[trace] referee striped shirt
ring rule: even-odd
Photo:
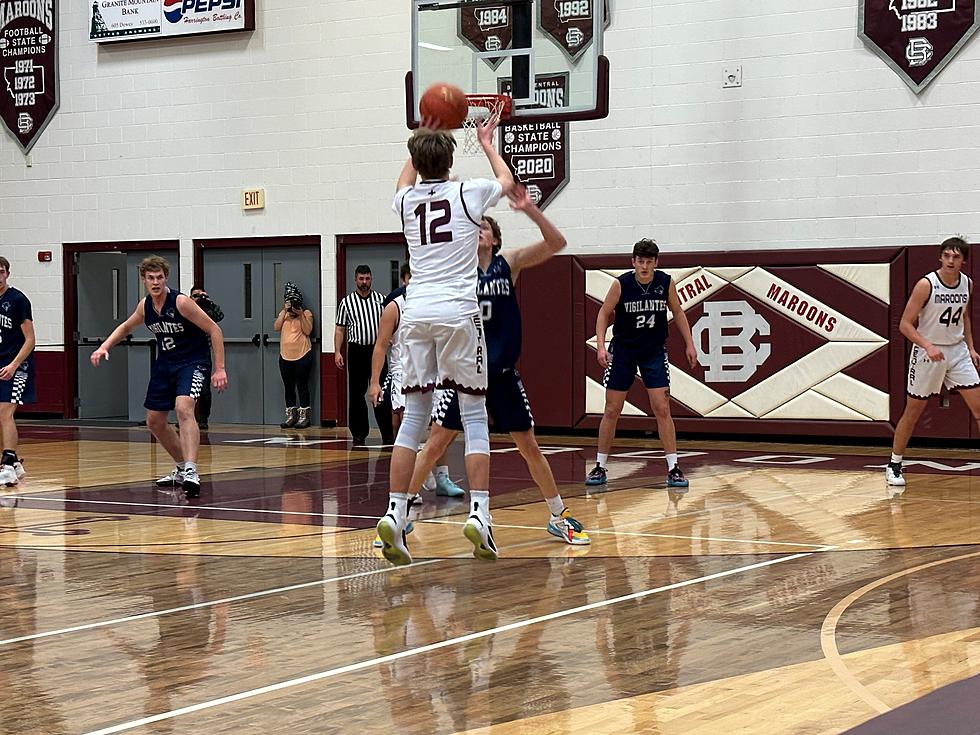
[[[382,312],[383,295],[372,290],[368,297],[360,297],[356,290],[347,295],[338,305],[336,324],[347,329],[347,338],[349,343],[367,346],[375,343],[377,339],[378,327]]]

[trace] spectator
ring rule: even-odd
[[[348,424],[353,437],[353,445],[361,445],[365,443],[369,428],[365,398],[371,374],[371,360],[382,310],[383,296],[372,289],[372,274],[368,265],[358,265],[355,270],[355,289],[338,304],[334,342],[336,367],[341,370],[348,369]],[[390,404],[382,403],[373,408],[384,444],[393,444],[393,437]],[[387,373],[386,365],[380,377],[383,382]],[[347,342],[347,361],[343,355],[343,348]]]
[[[311,336],[313,328],[313,313],[305,308],[302,294],[292,282],[286,282],[284,290],[284,304],[275,321],[274,328],[281,334],[279,366],[285,390],[286,420],[280,424],[281,428],[305,429],[309,427],[311,406],[309,381],[314,363],[314,353],[312,349]]]

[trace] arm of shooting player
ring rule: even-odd
[[[93,366],[97,367],[102,358],[109,359],[109,350],[132,333],[144,320],[143,300],[140,300],[133,312],[126,320],[116,327],[106,340],[91,355],[90,360]]]
[[[496,149],[493,142],[494,132],[497,128],[499,120],[495,115],[484,121],[477,121],[477,138],[487,158],[495,177],[502,189],[502,195],[510,196],[515,189],[515,182],[511,171]]]
[[[219,392],[223,391],[227,388],[228,380],[225,368],[225,360],[222,330],[192,299],[180,293],[176,302],[177,310],[186,318],[205,332],[210,338],[213,355],[213,366],[211,380],[212,387]]]
[[[671,311],[674,317],[674,321],[684,340],[686,348],[685,353],[689,366],[693,369],[697,363],[697,352],[693,340],[691,329],[684,310],[680,304],[674,281],[671,279],[668,292],[668,307]]]
[[[512,280],[516,281],[521,270],[544,262],[564,248],[567,242],[564,236],[551,221],[547,219],[531,198],[524,186],[518,185],[511,196],[511,208],[523,212],[539,227],[543,240],[528,246],[506,250],[502,254],[510,266]]]
[[[372,352],[371,371],[368,393],[372,405],[379,406],[382,391],[380,383],[380,377],[385,361],[388,349],[399,319],[398,305],[394,302],[390,302],[384,309],[379,323],[377,338]]]

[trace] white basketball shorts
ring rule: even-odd
[[[469,394],[485,394],[487,385],[487,351],[482,323],[479,314],[445,323],[414,322],[403,320],[401,329],[403,373],[403,389],[405,393],[450,388]]]
[[[980,386],[980,375],[972,361],[966,343],[962,341],[953,345],[936,345],[944,354],[944,361],[929,361],[925,350],[917,345],[912,346],[909,364],[907,390],[909,395],[919,398],[927,398],[940,392],[943,385],[948,389],[959,388],[970,388]]]

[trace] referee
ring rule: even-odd
[[[372,290],[372,275],[369,266],[361,264],[355,268],[355,289],[338,304],[334,342],[336,367],[342,371],[345,367],[343,348],[346,340],[347,345],[348,397],[349,428],[352,434],[354,445],[364,445],[369,431],[369,427],[365,397],[369,383],[371,371],[371,360],[381,315],[383,298],[381,294]],[[383,444],[393,444],[393,436],[390,404],[383,402],[374,408],[376,420],[382,435]],[[382,384],[387,373],[387,365],[384,365],[381,378]]]

